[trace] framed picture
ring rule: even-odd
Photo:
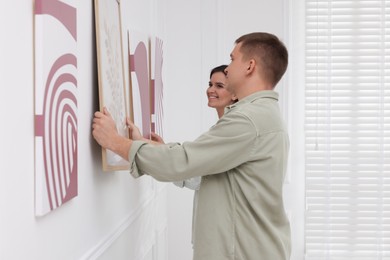
[[[149,71],[150,67],[149,42],[148,35],[135,31],[128,31],[128,45],[129,69],[130,89],[129,93],[130,99],[130,106],[132,111],[131,118],[134,123],[139,129],[145,138],[150,138],[151,128],[151,120],[152,114],[150,80],[150,75]]]
[[[122,42],[121,16],[120,13],[120,0],[95,0],[95,19],[96,31],[97,51],[98,73],[99,95],[99,103],[101,112],[105,106],[106,107],[116,123],[119,134],[127,138],[129,137],[129,133],[126,124],[127,111],[124,66]],[[104,171],[110,171],[125,170],[129,169],[129,163],[118,155],[109,150],[102,148],[102,165]]]
[[[35,0],[34,17],[34,65],[35,79],[34,89],[35,157],[35,214],[40,217],[59,207],[66,202],[77,196],[78,192],[78,118],[77,63],[77,10],[74,6],[76,1],[68,1],[64,3],[60,1],[44,0]]]

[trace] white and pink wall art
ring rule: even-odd
[[[41,216],[55,209],[78,195],[78,121],[77,112],[78,108],[77,91],[78,86],[77,81],[77,12],[74,1],[40,0],[35,0],[34,27],[35,49],[35,211],[37,216]]]

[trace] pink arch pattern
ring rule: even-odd
[[[77,196],[78,154],[78,131],[77,108],[77,79],[75,73],[77,70],[77,58],[75,53],[65,51],[56,57],[46,57],[43,51],[43,58],[44,62],[55,61],[49,67],[49,71],[45,74],[44,69],[36,68],[36,73],[44,74],[40,85],[36,84],[36,105],[35,122],[35,138],[40,142],[36,141],[36,153],[42,153],[36,158],[42,158],[42,161],[36,161],[36,164],[41,164],[44,171],[44,187],[40,197],[36,193],[36,200],[46,201],[48,205],[39,209],[36,208],[37,215],[42,215],[60,206],[64,203]],[[59,24],[65,28],[68,33],[59,35],[48,33],[44,37],[55,37],[59,44],[64,37],[72,40],[73,42],[77,42],[77,9],[59,1],[49,0],[35,0],[35,16],[51,17],[55,19],[41,19],[45,22],[49,22]],[[43,97],[37,97],[38,93],[43,93]],[[39,115],[36,111],[42,111]],[[42,180],[36,180],[37,183]]]
[[[139,42],[136,47],[134,54],[130,54],[130,72],[135,72],[139,85],[140,100],[141,104],[142,122],[142,126],[143,136],[148,138],[150,136],[151,124],[151,118],[150,95],[149,83],[148,66],[148,60],[147,49],[144,42]]]

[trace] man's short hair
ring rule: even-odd
[[[235,44],[241,43],[240,51],[243,55],[243,59],[249,60],[250,59],[255,59],[257,63],[260,63],[262,76],[264,78],[274,87],[280,80],[284,74],[287,68],[288,62],[288,52],[284,44],[275,35],[267,33],[261,32],[256,32],[247,34],[240,37],[236,40]]]

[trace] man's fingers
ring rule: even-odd
[[[157,134],[153,132],[151,132],[151,140],[152,140],[159,143],[164,143],[164,141],[161,136],[160,136]]]
[[[126,123],[129,128],[133,128],[134,127],[134,123],[131,121],[129,117],[126,117]]]
[[[110,117],[111,117],[111,115],[106,107],[103,107],[103,111],[104,115],[106,115]]]
[[[94,113],[94,117],[96,118],[100,118],[104,116],[104,114],[102,112],[98,111]]]

